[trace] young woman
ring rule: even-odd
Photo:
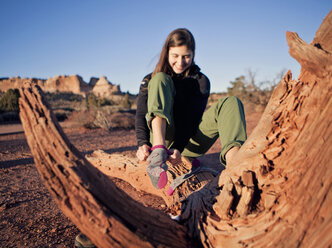
[[[136,135],[138,144],[137,157],[141,160],[148,160],[147,171],[154,187],[161,189],[167,184],[167,176],[166,172],[168,168],[166,163],[167,159],[174,165],[179,164],[183,155],[191,160],[205,154],[219,136],[222,145],[220,160],[224,165],[231,160],[246,139],[246,127],[243,106],[239,99],[235,97],[227,97],[220,100],[204,112],[210,92],[210,83],[208,78],[202,73],[194,61],[195,51],[195,39],[189,30],[181,28],[175,30],[169,34],[162,49],[160,58],[153,72],[145,77],[140,87],[137,105],[136,122]]]

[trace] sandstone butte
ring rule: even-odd
[[[107,77],[101,77],[95,84],[92,90],[92,91],[96,96],[106,98],[111,97],[112,94],[120,92],[120,87],[116,85],[111,85],[106,78]]]
[[[84,233],[99,247],[332,247],[332,51],[332,11],[330,11],[319,28],[311,44],[306,43],[294,32],[287,32],[286,37],[290,55],[301,64],[301,72],[298,79],[293,79],[290,70],[276,88],[258,124],[238,153],[237,159],[230,164],[216,177],[206,174],[176,189],[172,196],[168,196],[163,190],[153,192],[145,171],[145,167],[134,158],[97,151],[90,157],[85,157],[71,144],[54,117],[39,86],[27,80],[25,87],[20,89],[20,113],[27,140],[34,158],[35,164],[41,176],[61,210]],[[138,203],[114,185],[109,176],[119,177],[127,181],[139,190],[149,191],[164,198],[170,209],[181,214],[178,222],[171,219],[167,215]],[[185,161],[176,167],[170,167],[170,178],[188,171]]]
[[[109,82],[106,77],[97,78],[93,77],[90,80],[89,84],[84,81],[81,76],[77,75],[73,75],[67,76],[62,75],[46,79],[47,80],[32,78],[34,79],[29,79],[17,77],[5,78],[0,79],[0,91],[6,91],[9,89],[19,88],[23,86],[25,80],[29,80],[35,83],[40,86],[43,91],[48,92],[69,92],[80,95],[85,96],[89,93],[94,92],[97,96],[108,97],[115,93],[120,93],[120,89],[119,85],[115,85]]]

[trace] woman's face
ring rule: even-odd
[[[186,45],[181,45],[183,46],[171,47],[169,49],[168,60],[169,64],[173,70],[176,74],[180,74],[190,67],[192,63],[193,57],[193,51],[189,50]]]

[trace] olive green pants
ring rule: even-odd
[[[247,138],[245,117],[243,105],[237,97],[229,96],[220,99],[207,110],[203,115],[196,134],[191,138],[182,153],[183,156],[194,158],[204,155],[220,136],[221,147],[220,160],[222,164],[226,165],[225,155],[229,149],[235,146],[240,147]],[[154,116],[158,116],[164,118],[167,123],[166,134],[165,136],[167,148],[172,146],[174,139],[173,108],[173,102],[175,94],[175,89],[174,84],[170,76],[164,73],[158,73],[149,81],[148,92],[148,112],[146,115],[147,122],[151,131],[151,127],[150,123]],[[152,133],[151,132],[150,138],[153,144]]]

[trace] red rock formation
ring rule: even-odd
[[[110,84],[105,77],[101,77],[98,82],[98,78],[91,78],[91,84],[85,83],[81,76],[77,75],[72,75],[70,76],[56,76],[45,80],[43,79],[36,79],[34,78],[30,80],[39,85],[43,91],[48,92],[71,92],[75,94],[79,94],[85,96],[90,92],[97,93],[96,95],[105,96],[110,96],[115,93],[120,93],[120,87],[117,85]],[[14,77],[6,79],[0,79],[0,91],[6,91],[9,89],[11,89],[23,87],[24,81],[26,81],[26,78]],[[101,87],[93,88],[97,85],[94,84],[100,82],[99,84],[103,86]]]
[[[80,94],[85,96],[90,90],[91,92],[91,87],[83,81],[82,77],[81,77],[77,75],[73,75],[69,76],[56,76],[52,78],[47,79],[44,83],[42,87],[43,90],[49,92],[57,92],[55,91],[64,92],[71,92],[75,94]]]
[[[273,94],[259,123],[239,152],[236,160],[225,169],[219,176],[204,187],[190,195],[182,204],[181,225],[165,216],[140,205],[114,186],[108,178],[86,160],[69,142],[48,107],[42,93],[37,86],[21,89],[21,118],[36,165],[49,189],[63,212],[99,247],[150,247],[154,246],[181,247],[192,247],[195,241],[207,247],[330,247],[332,243],[332,130],[331,125],[332,109],[332,10],[323,22],[310,45],[300,39],[296,33],[287,32],[287,40],[291,55],[303,66],[298,80],[293,80],[290,71],[281,82]]]
[[[9,77],[11,78],[6,78],[0,79],[0,91],[6,92],[9,89],[13,89],[18,88],[16,89],[23,87],[23,83],[25,79],[23,79],[19,77]],[[41,79],[31,79],[32,81],[40,86],[41,86],[44,84],[45,80]]]
[[[110,98],[115,93],[120,93],[120,89],[119,86],[111,84],[106,78],[107,77],[101,77],[95,84],[92,90],[92,91],[96,96],[104,98]]]

